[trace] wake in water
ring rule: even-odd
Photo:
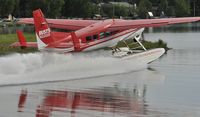
[[[127,72],[134,71],[146,68],[146,65],[137,63],[132,60],[124,60],[117,58],[113,58],[105,51],[97,51],[92,53],[70,54],[64,55],[60,54],[50,53],[39,53],[19,54],[15,54],[7,56],[0,57],[0,86],[8,85],[12,85],[34,83],[46,82],[51,81],[55,81],[68,80],[84,78],[115,74],[125,73]]]

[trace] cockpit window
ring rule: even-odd
[[[87,36],[86,39],[87,42],[92,40],[92,36]]]

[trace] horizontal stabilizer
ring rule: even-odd
[[[12,44],[9,46],[14,47],[26,47],[24,48],[28,47],[32,47],[37,48],[37,43],[35,42],[27,42],[27,45],[25,46],[23,46],[19,43],[21,42],[16,42]]]
[[[37,43],[35,42],[26,42],[26,40],[24,36],[22,31],[18,30],[16,31],[19,42],[16,42],[10,45],[10,46],[15,47],[24,47],[22,48],[31,47],[36,47],[37,49]]]

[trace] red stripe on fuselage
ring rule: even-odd
[[[88,43],[85,47],[81,47],[82,51],[83,51],[83,50],[96,45],[109,41],[113,40],[117,38],[125,35],[129,33],[138,31],[140,29],[132,29],[134,30],[126,31],[128,30],[124,31],[120,32],[112,36],[114,37],[110,39],[106,39],[104,38],[100,40],[95,41]],[[121,35],[118,34],[121,33],[123,34],[119,34]],[[108,37],[107,37],[105,38],[110,38]],[[89,44],[92,43],[94,44]],[[125,32],[123,33],[121,32]],[[117,35],[118,35],[118,36],[117,37]]]
[[[122,31],[114,35],[111,35],[114,37],[108,37],[98,40],[92,42],[84,43],[80,43],[80,50],[78,51],[83,51],[88,48],[93,46],[97,46],[96,45],[110,41],[125,35],[129,33],[138,31],[140,29],[131,29],[133,30],[128,30]],[[55,47],[55,48],[60,49],[64,49],[72,47],[73,45],[71,47],[71,44],[67,43],[63,43],[60,45]],[[66,46],[66,45],[70,45],[70,46]],[[72,52],[71,50],[70,52]]]

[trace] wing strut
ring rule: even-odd
[[[142,36],[141,36],[144,30],[144,28],[142,28],[136,32],[133,33],[127,37],[126,38],[132,37],[133,35],[133,41],[136,40],[139,45],[139,47],[131,48],[129,46],[126,42],[124,39],[123,41],[129,50],[138,49],[136,48],[141,48],[141,46],[143,50],[146,51],[147,50],[144,46],[140,41],[140,40]]]
[[[139,40],[140,39],[142,34],[138,34],[140,35],[134,37],[134,38],[145,51],[147,50]]]
[[[72,40],[74,47],[74,51],[79,51],[80,49],[80,42],[75,33],[76,32],[71,32]]]

